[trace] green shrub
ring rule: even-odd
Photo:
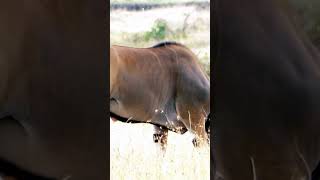
[[[153,26],[152,26],[151,30],[146,32],[144,36],[144,40],[146,41],[155,40],[162,40],[166,38],[168,33],[169,28],[167,23],[168,22],[162,19],[159,19],[155,21]]]

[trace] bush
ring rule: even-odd
[[[145,41],[156,40],[162,40],[166,38],[168,33],[169,29],[168,25],[166,21],[162,19],[159,19],[155,21],[153,26],[152,26],[151,30],[145,33],[144,38]]]

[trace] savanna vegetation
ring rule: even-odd
[[[187,46],[196,54],[205,70],[209,75],[210,69],[210,17],[209,6],[185,5],[191,0],[112,0],[111,3],[117,3],[117,9],[111,9],[110,18],[110,44],[114,44],[135,47],[149,47],[163,41],[177,41]],[[187,132],[183,135],[169,132],[167,150],[164,157],[152,140],[153,126],[148,124],[127,124],[119,122],[114,123],[110,121],[111,130],[110,169],[111,174],[110,179],[113,180],[178,180],[182,179],[187,180],[208,180],[210,177],[210,152],[209,147],[198,149],[193,147],[192,142],[193,135]],[[136,6],[137,2],[145,5],[156,4],[161,5],[148,9],[144,9]],[[126,4],[130,8],[119,8],[122,4]],[[197,0],[192,2],[206,2],[208,1]]]
[[[167,6],[150,9],[151,10],[132,11],[125,9],[117,9],[115,10],[111,9],[110,20],[110,34],[111,44],[117,44],[134,47],[148,47],[160,42],[168,40],[171,41],[176,41],[181,43],[192,49],[199,59],[205,70],[209,75],[210,69],[210,9],[208,1],[167,0],[163,1],[157,0],[151,0],[150,2],[156,2],[163,3],[167,2],[172,4],[171,6]],[[178,5],[182,2],[200,2],[207,3],[206,6],[192,5],[185,6],[184,4]],[[132,1],[130,0],[116,0],[111,2],[120,2],[127,3]],[[149,2],[145,0],[138,0],[138,2]]]

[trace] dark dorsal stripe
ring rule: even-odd
[[[153,46],[152,47],[152,48],[156,48],[168,46],[172,45],[185,46],[177,42],[173,41],[163,41],[165,42],[161,42]]]

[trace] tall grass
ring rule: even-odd
[[[167,151],[163,157],[159,150],[152,140],[152,126],[145,124],[125,124],[118,122],[111,125],[111,163],[110,161],[111,180],[183,180],[206,180],[210,179],[210,154],[209,147],[201,148],[203,149],[194,148],[191,141],[193,137],[191,134],[180,135],[169,132]]]

